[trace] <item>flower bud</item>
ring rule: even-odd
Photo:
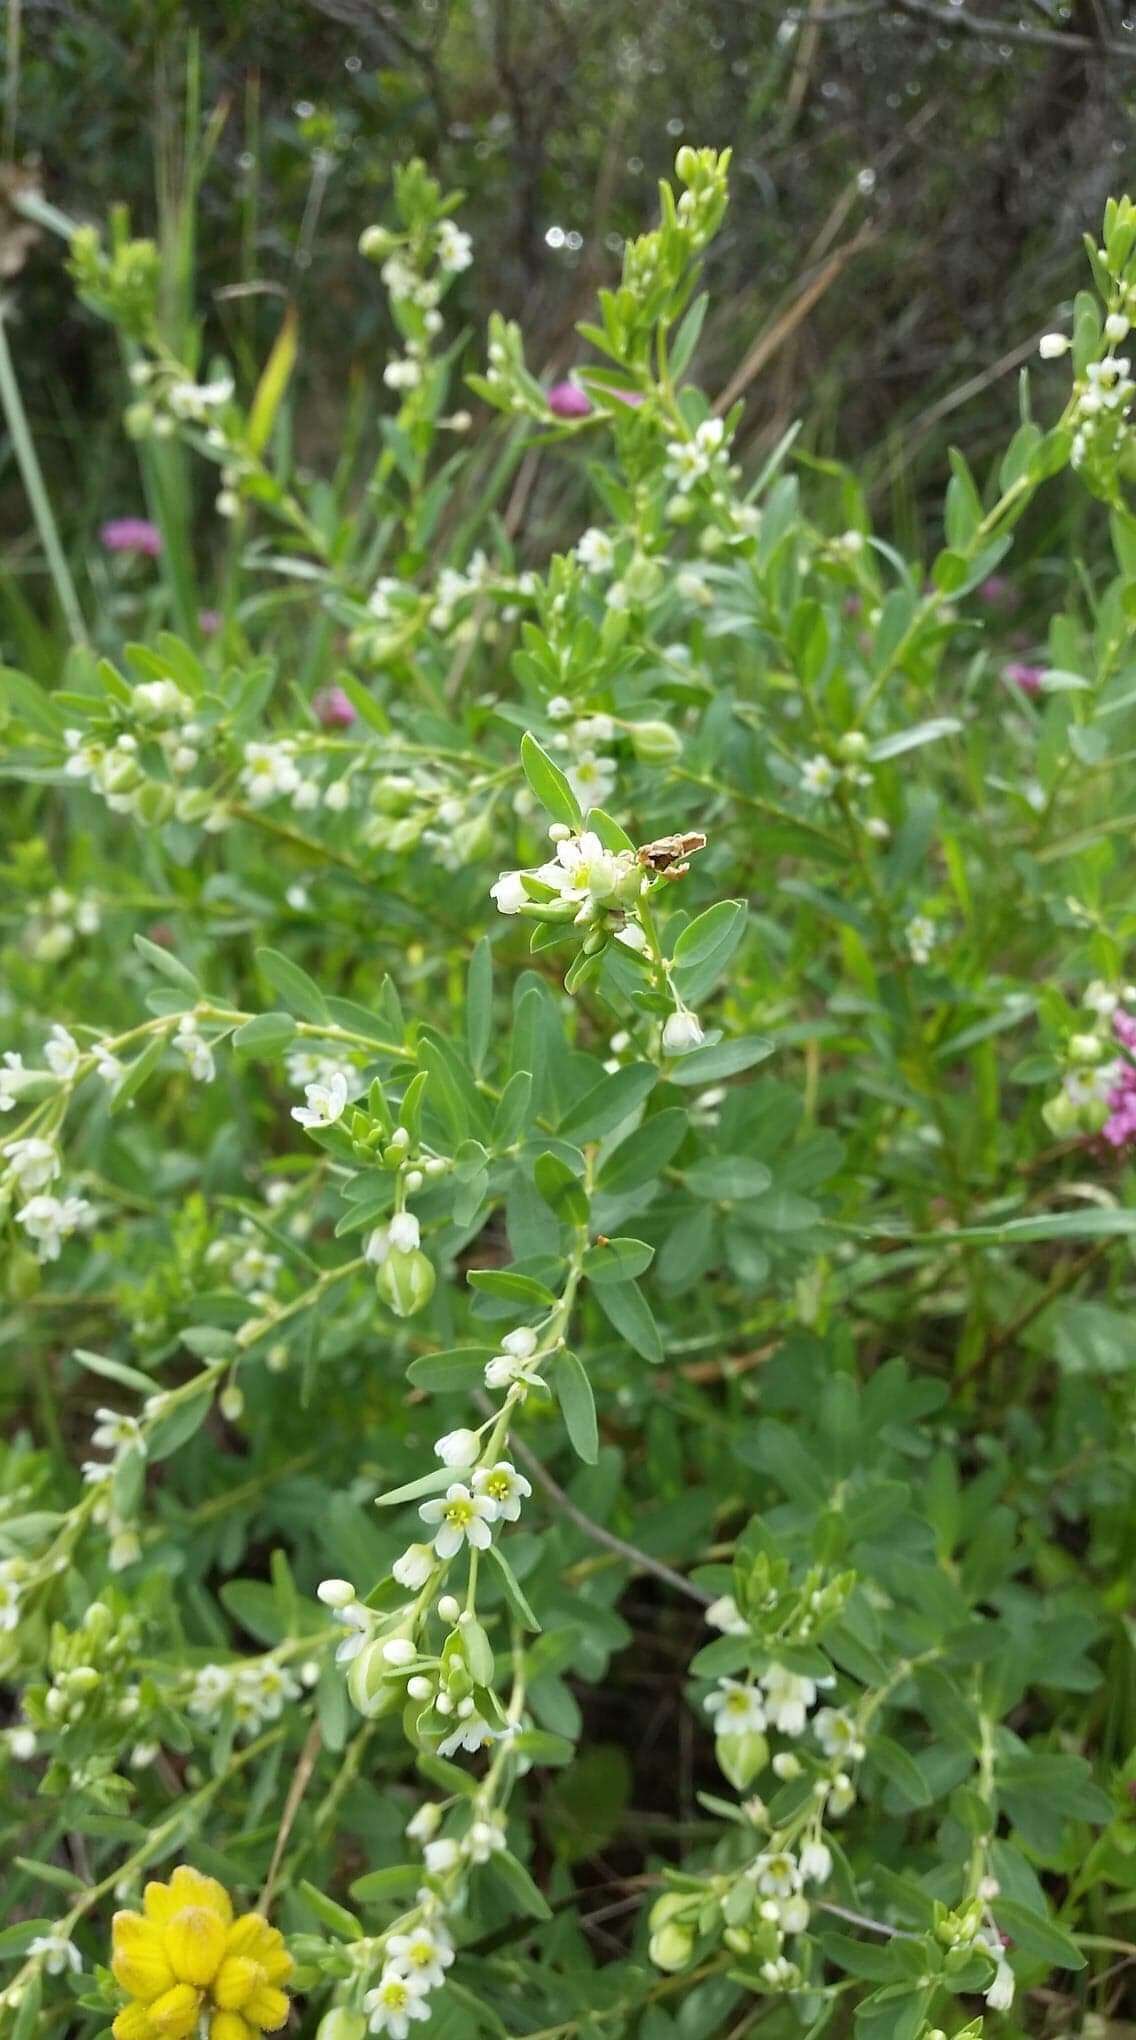
[[[436,1272],[429,1258],[420,1250],[398,1252],[392,1249],[378,1269],[376,1276],[376,1289],[380,1298],[397,1317],[410,1317],[426,1307],[432,1297],[436,1283]]]
[[[380,261],[390,252],[395,239],[388,230],[376,223],[368,226],[361,233],[358,244],[359,253],[366,259],[372,261]]]
[[[635,756],[644,763],[668,763],[682,755],[682,741],[677,732],[667,724],[658,720],[630,725],[627,731]]]
[[[366,2030],[366,2021],[362,2013],[343,2006],[336,2006],[324,2015],[316,2031],[316,2040],[362,2040]]]
[[[1069,1052],[1074,1061],[1085,1064],[1091,1064],[1099,1061],[1103,1053],[1103,1044],[1098,1036],[1086,1032],[1072,1036],[1069,1043]]]
[[[320,1582],[317,1588],[317,1598],[326,1606],[336,1609],[341,1609],[353,1603],[356,1598],[356,1590],[348,1580],[337,1578],[329,1578]]]
[[[680,1970],[689,1962],[694,1948],[695,1936],[691,1929],[672,1922],[650,1937],[648,1951],[651,1961],[662,1970],[672,1972]]]
[[[1039,342],[1039,354],[1043,360],[1057,359],[1067,353],[1072,344],[1068,336],[1057,332],[1050,332],[1043,335]]]
[[[392,1711],[402,1704],[403,1692],[401,1683],[393,1676],[383,1654],[383,1645],[377,1640],[364,1646],[363,1650],[350,1662],[346,1681],[349,1698],[360,1713],[370,1720]]]

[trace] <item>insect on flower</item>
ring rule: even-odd
[[[697,830],[665,836],[639,847],[636,854],[639,864],[657,875],[675,881],[689,871],[689,858],[703,849],[708,841],[705,835]]]

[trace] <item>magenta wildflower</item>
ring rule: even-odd
[[[548,407],[557,418],[568,420],[585,417],[591,414],[593,407],[591,401],[584,390],[570,380],[562,380],[553,385],[547,393]]]
[[[1009,578],[998,574],[989,576],[979,584],[978,593],[981,600],[989,606],[999,608],[1010,608],[1015,607],[1018,599],[1016,588]]]
[[[1102,1129],[1102,1137],[1115,1148],[1121,1148],[1136,1140],[1136,1065],[1122,1058],[1111,1073],[1115,1080],[1107,1095],[1109,1116]],[[1113,1031],[1120,1044],[1131,1054],[1136,1051],[1136,1018],[1118,1011],[1113,1017]]]
[[[221,613],[213,609],[202,609],[198,615],[198,626],[203,636],[211,637],[217,634],[222,628],[223,620]]]
[[[112,553],[138,554],[153,558],[158,556],[162,549],[162,536],[156,525],[148,519],[137,517],[123,517],[110,520],[101,527],[99,536],[104,549]]]
[[[347,693],[338,685],[331,685],[320,690],[313,696],[312,706],[318,720],[325,728],[348,727],[356,720],[356,710]]]
[[[1041,690],[1045,668],[1029,662],[1015,660],[1007,663],[1003,670],[1003,677],[1009,684],[1017,686],[1021,691],[1031,696],[1036,696]]]

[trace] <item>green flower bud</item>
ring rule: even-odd
[[[672,1922],[650,1937],[648,1952],[651,1961],[662,1970],[672,1972],[683,1969],[691,1958],[696,1937],[691,1929]]]
[[[361,2040],[366,2030],[366,2021],[363,2015],[344,2006],[337,2006],[325,2014],[316,2031],[316,2040]]]
[[[394,238],[388,230],[378,224],[371,224],[362,231],[358,244],[359,253],[367,260],[381,262],[391,250],[394,245]],[[321,2036],[323,2032],[322,2026],[320,2030]]]
[[[731,1951],[741,1957],[747,1956],[752,1948],[752,1937],[748,1931],[738,1927],[728,1927],[723,1934],[723,1942]]]
[[[857,761],[865,757],[869,748],[868,740],[863,732],[854,730],[844,733],[839,739],[836,746],[838,756],[847,761]]]
[[[383,1657],[381,1641],[375,1640],[367,1645],[351,1663],[347,1675],[347,1689],[349,1697],[358,1711],[368,1719],[376,1719],[401,1707],[404,1689],[398,1679],[392,1676],[392,1668]]]
[[[42,1273],[39,1261],[35,1254],[22,1247],[16,1246],[9,1252],[6,1284],[9,1300],[18,1303],[28,1301],[38,1293],[42,1284]]]
[[[670,762],[680,756],[683,748],[681,739],[676,731],[660,720],[630,725],[627,731],[635,756],[643,762],[654,763]]]
[[[1042,1105],[1042,1116],[1049,1130],[1059,1139],[1071,1137],[1079,1130],[1080,1111],[1073,1100],[1063,1091]]]
[[[174,789],[164,782],[148,781],[142,787],[136,799],[135,810],[140,819],[153,826],[159,826],[171,818],[174,811],[176,797]]]
[[[436,1283],[436,1272],[429,1258],[420,1250],[405,1252],[391,1250],[376,1273],[376,1290],[382,1301],[399,1317],[410,1317],[426,1307],[432,1296]]]

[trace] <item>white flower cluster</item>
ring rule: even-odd
[[[909,952],[913,962],[919,965],[928,963],[938,938],[938,931],[934,922],[927,915],[919,914],[914,916],[907,922],[904,932]]]
[[[254,1735],[263,1724],[279,1719],[286,1704],[298,1698],[301,1691],[300,1682],[288,1667],[267,1656],[234,1666],[206,1664],[194,1673],[186,1704],[188,1713],[205,1726],[215,1726],[227,1704],[233,1705],[238,1732],[247,1737]]]
[[[593,922],[601,912],[632,904],[645,883],[631,851],[610,852],[592,830],[575,835],[563,825],[554,824],[550,832],[556,845],[553,859],[531,870],[501,873],[489,892],[501,913],[513,916],[540,896],[540,888],[578,907],[573,917],[577,925]],[[532,893],[524,881],[531,878],[537,884]]]
[[[199,383],[177,369],[156,361],[139,361],[131,365],[130,378],[139,395],[128,409],[124,421],[129,435],[136,439],[171,437],[179,424],[190,424],[218,431],[217,420],[234,395],[234,381],[224,369],[211,382]]]
[[[25,930],[25,941],[28,952],[34,961],[44,963],[57,962],[70,953],[78,937],[95,933],[102,922],[99,904],[91,894],[82,894],[77,898],[63,887],[52,887],[38,911],[30,917]]]
[[[363,2004],[371,2033],[388,2035],[390,2040],[405,2040],[411,2023],[430,2017],[429,1993],[445,1984],[445,1973],[454,1960],[454,1947],[444,1921],[440,1899],[426,1887],[417,1894],[417,1917],[402,1933],[387,1935],[384,1945],[384,1963],[378,1984],[365,1994]]]
[[[724,468],[725,426],[720,418],[707,418],[688,439],[668,441],[666,448],[665,472],[676,484],[681,493],[689,492],[699,480],[707,476],[716,468]]]
[[[612,742],[616,733],[614,719],[606,713],[595,713],[573,719],[570,729],[559,731],[550,739],[550,751],[569,754],[565,766],[565,776],[582,809],[606,804],[615,786],[617,774],[616,762],[600,748]],[[573,709],[565,697],[553,697],[546,707],[551,720],[562,720],[565,709],[570,716]]]

